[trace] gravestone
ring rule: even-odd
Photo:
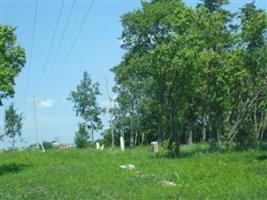
[[[158,153],[159,151],[159,145],[157,141],[153,141],[152,143],[151,141],[151,149],[154,153]]]
[[[96,142],[96,150],[100,150],[100,146],[99,142]]]
[[[121,151],[124,151],[125,145],[124,139],[121,135],[120,140],[120,145]]]

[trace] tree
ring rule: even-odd
[[[125,14],[122,19],[124,30],[122,34],[122,39],[124,42],[123,47],[127,52],[120,65],[112,69],[115,73],[117,82],[120,86],[120,92],[118,97],[122,97],[125,93],[131,98],[122,98],[129,101],[120,101],[125,104],[130,104],[127,109],[131,108],[128,113],[133,119],[141,111],[148,111],[147,106],[150,106],[150,110],[154,112],[150,128],[151,132],[157,133],[159,141],[163,137],[169,140],[169,151],[170,155],[179,155],[180,143],[181,122],[182,118],[178,116],[178,111],[182,113],[185,105],[185,94],[189,91],[183,83],[187,80],[189,81],[191,76],[189,66],[192,62],[193,58],[188,59],[190,55],[195,53],[186,50],[190,47],[190,34],[189,30],[192,25],[193,15],[192,9],[186,7],[181,1],[161,1],[143,2],[143,8],[137,11]],[[130,119],[130,128],[132,123]],[[139,125],[144,123],[135,123]]]
[[[257,141],[261,138],[265,138],[267,118],[266,114],[267,104],[266,99],[267,76],[266,63],[267,59],[266,50],[266,12],[256,8],[254,4],[247,4],[239,14],[239,20],[235,20],[236,15],[222,8],[229,0],[205,0],[195,9],[188,8],[179,0],[154,0],[142,2],[142,8],[122,15],[122,22],[123,30],[121,38],[123,42],[122,48],[126,51],[120,64],[111,69],[115,75],[116,86],[114,88],[117,95],[116,101],[118,105],[114,113],[116,132],[122,133],[129,138],[130,144],[136,138],[137,143],[145,140],[149,142],[156,139],[168,141],[169,155],[179,155],[181,143],[196,141],[211,141],[219,147],[233,141],[245,147],[249,147],[249,141]]]
[[[260,9],[257,9],[254,3],[249,3],[242,8],[239,16],[241,23],[240,43],[242,47],[240,50],[238,59],[246,75],[240,85],[235,99],[239,99],[238,104],[236,104],[236,112],[238,114],[234,124],[232,127],[228,138],[231,140],[235,140],[241,148],[246,148],[255,146],[257,142],[263,138],[264,130],[264,124],[266,119],[267,99],[267,42],[265,37],[267,26],[267,13]]]
[[[15,78],[19,73],[23,67],[26,61],[25,58],[25,54],[24,49],[17,45],[16,42],[15,28],[14,27],[6,26],[0,26],[0,105],[2,105],[2,100],[5,98],[9,97],[13,97],[15,92],[14,89],[15,82]]]
[[[202,0],[202,4],[198,4],[198,6],[203,6],[207,8],[210,12],[213,12],[220,9],[222,5],[230,3],[229,2],[229,0]]]
[[[68,99],[69,100],[73,102],[74,106],[75,107],[73,107],[76,112],[76,116],[80,116],[83,120],[83,125],[86,127],[87,136],[89,134],[87,130],[90,130],[91,134],[91,140],[94,141],[94,132],[102,128],[102,122],[100,116],[103,111],[98,105],[97,100],[97,96],[100,96],[99,85],[98,83],[92,83],[90,76],[87,72],[83,72],[83,78],[79,85],[77,86],[75,91],[71,91],[70,95]],[[80,130],[84,133],[84,127],[80,125],[79,126],[79,130]],[[89,139],[86,137],[82,137],[87,139]]]
[[[14,150],[15,140],[18,135],[20,138],[23,123],[22,125],[22,114],[17,114],[13,104],[11,104],[7,110],[5,112],[5,136],[11,139],[12,141],[12,147]]]

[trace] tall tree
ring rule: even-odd
[[[263,126],[266,120],[267,96],[267,42],[265,37],[267,26],[267,13],[260,9],[257,9],[254,2],[245,5],[242,9],[239,17],[241,21],[241,25],[240,42],[242,46],[238,59],[241,60],[242,67],[246,75],[241,85],[235,98],[240,100],[236,106],[238,115],[233,127],[229,135],[231,140],[235,139],[238,144],[243,148],[245,148],[256,145],[257,141],[263,138],[264,130]]]
[[[22,119],[22,114],[17,114],[13,104],[11,104],[7,110],[5,112],[5,136],[11,139],[12,141],[12,146],[13,150],[15,146],[16,137],[20,137],[21,136],[22,124],[23,126]]]
[[[76,90],[72,91],[71,92],[69,97],[68,100],[72,101],[74,105],[73,107],[76,112],[76,116],[82,117],[84,126],[86,126],[87,130],[90,130],[91,134],[91,140],[94,141],[94,132],[102,128],[102,122],[100,116],[103,110],[100,106],[98,106],[97,100],[97,96],[100,96],[99,85],[98,83],[93,83],[91,79],[89,74],[86,72],[83,73],[83,78],[80,83],[76,88]]]
[[[183,65],[183,61],[187,60],[188,55],[180,52],[185,52],[189,45],[185,41],[190,39],[186,39],[188,27],[192,26],[185,19],[193,20],[193,13],[190,8],[186,8],[182,2],[173,0],[174,1],[153,1],[150,3],[143,2],[143,8],[137,11],[125,14],[122,19],[124,30],[122,34],[122,38],[124,42],[123,47],[127,52],[121,64],[113,69],[116,75],[116,81],[120,84],[121,92],[129,92],[132,100],[130,102],[132,110],[137,111],[140,105],[153,105],[152,109],[155,115],[154,120],[151,124],[157,124],[156,132],[159,137],[166,136],[169,140],[169,150],[171,155],[179,154],[180,140],[179,127],[181,118],[177,117],[178,110],[182,111],[185,99],[181,92],[186,91],[182,83],[184,79],[188,79],[189,73],[185,73],[189,64],[192,60]],[[175,149],[172,148],[174,145]]]
[[[15,78],[19,73],[23,67],[26,61],[25,58],[25,54],[24,49],[17,45],[16,40],[15,29],[14,27],[6,26],[0,26],[0,105],[2,105],[2,100],[5,98],[9,97],[13,97],[14,93]]]

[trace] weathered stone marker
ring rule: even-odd
[[[100,146],[99,142],[96,142],[96,150],[100,150]]]
[[[124,165],[120,165],[120,168],[123,169],[127,169],[131,170],[135,169],[135,166],[131,164],[126,164]]]
[[[159,145],[157,141],[153,141],[152,143],[151,141],[151,149],[154,153],[158,153],[159,151]]]
[[[124,139],[121,135],[120,140],[120,145],[121,151],[124,151],[125,145]]]

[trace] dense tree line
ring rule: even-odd
[[[142,8],[122,15],[123,32],[121,38],[123,42],[122,47],[125,51],[122,62],[111,70],[115,73],[116,85],[113,89],[117,96],[115,106],[112,110],[114,131],[117,142],[120,135],[124,135],[127,145],[132,146],[150,142],[154,140],[167,142],[170,155],[179,155],[180,149],[180,144],[205,141],[211,141],[219,147],[226,144],[234,142],[240,147],[245,148],[253,147],[259,142],[267,138],[267,48],[266,44],[267,24],[267,17],[266,12],[258,8],[252,3],[244,5],[237,14],[224,9],[227,0],[204,0],[195,8],[188,7],[180,0],[153,0],[149,2],[142,2]],[[106,130],[105,138],[110,140],[111,130]]]

